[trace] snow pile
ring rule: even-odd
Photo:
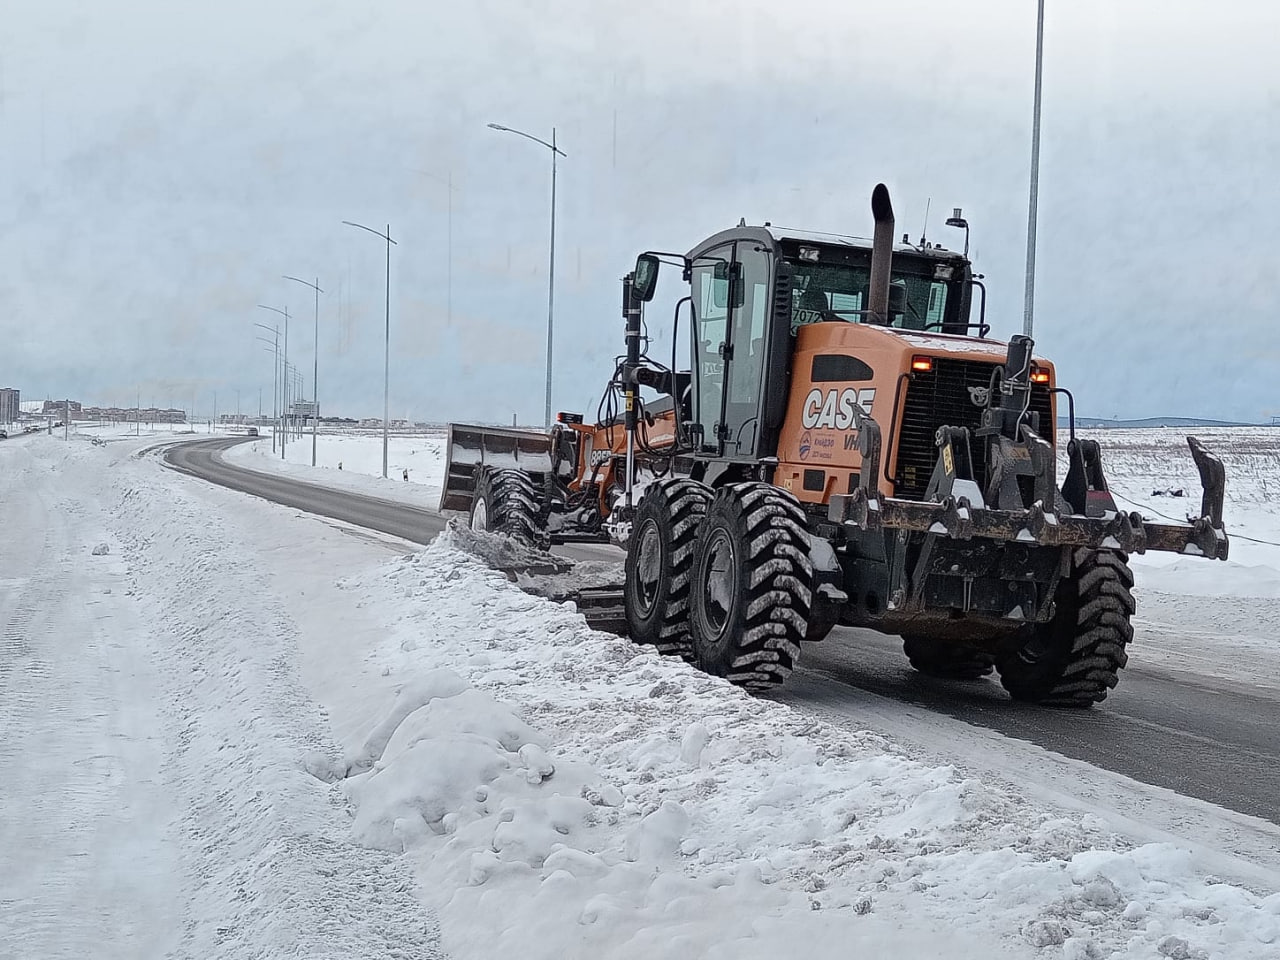
[[[443,536],[426,550],[339,585],[375,602],[394,626],[372,660],[402,687],[345,762],[343,788],[356,805],[355,836],[372,847],[409,851],[428,901],[440,912],[445,947],[454,957],[846,957],[855,942],[864,956],[937,957],[941,948],[951,957],[1272,957],[1280,940],[1280,894],[1255,893],[1200,875],[1189,853],[1161,843],[1132,848],[1095,819],[1032,809],[1024,800],[901,755],[874,733],[850,734],[616,638],[590,631],[571,606],[530,597]]]
[[[307,772],[325,773],[324,758],[338,754],[324,715],[298,677],[298,631],[271,585],[276,553],[288,548],[287,538],[246,547],[237,520],[212,513],[200,498],[210,494],[203,486],[192,490],[152,460],[122,464],[111,476],[115,488],[111,515],[128,569],[129,594],[135,597],[149,631],[120,639],[143,646],[159,677],[159,686],[134,693],[163,703],[164,726],[156,734],[166,746],[165,782],[181,814],[170,839],[182,860],[186,916],[176,957],[437,957],[435,920],[415,898],[411,875],[397,858],[352,842],[347,807],[333,787]]]

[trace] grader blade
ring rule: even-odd
[[[521,469],[534,475],[551,471],[551,438],[548,434],[516,429],[450,423],[445,468],[445,479],[439,509],[469,512],[474,494],[476,470],[478,466]]]
[[[453,544],[502,574],[525,592],[559,603],[572,601],[591,627],[604,632],[625,634],[624,586],[625,576],[622,562],[577,560],[530,546],[510,537],[469,528],[463,521],[455,518],[449,521],[447,534]]]

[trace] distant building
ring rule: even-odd
[[[21,406],[19,389],[14,388],[0,388],[0,423],[11,423],[18,420]]]
[[[72,404],[72,413],[81,419],[98,421],[119,422],[170,423],[186,423],[186,412],[179,409],[136,408],[102,407],[88,407],[80,410],[78,404]],[[56,413],[61,414],[61,405],[56,405]]]
[[[45,415],[60,416],[68,412],[73,417],[82,413],[82,402],[66,400],[61,401],[51,400],[45,400],[41,412]]]

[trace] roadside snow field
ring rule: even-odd
[[[277,473],[339,489],[408,503],[434,510],[439,507],[444,472],[446,440],[444,436],[393,436],[388,439],[388,479],[382,479],[382,441],[381,436],[321,433],[317,438],[317,467],[311,468],[311,437],[290,441],[285,447],[285,459],[281,458],[278,450],[273,454],[270,436],[236,446],[224,456],[239,466],[261,472]],[[403,472],[408,469],[409,481],[403,481]]]
[[[470,531],[454,529],[425,548],[311,517],[165,470],[154,455],[133,455],[149,438],[92,443],[36,437],[0,451],[5,569],[0,580],[0,756],[8,772],[0,796],[1,956],[345,957],[562,958],[1006,958],[1262,960],[1280,953],[1280,873],[1256,870],[1248,887],[1226,880],[1194,843],[1141,843],[1104,809],[1087,815],[923,761],[877,732],[851,730],[741,691],[621,638],[591,632],[573,608],[527,595],[473,557]]]

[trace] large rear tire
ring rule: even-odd
[[[713,492],[703,484],[686,478],[672,478],[649,485],[638,505],[628,546],[625,568],[624,606],[629,635],[637,643],[654,645],[659,653],[692,659],[692,647],[689,632],[689,593],[698,530]]]
[[[542,548],[547,545],[547,535],[540,521],[539,498],[538,490],[529,474],[517,469],[486,469],[478,472],[470,514],[470,525],[472,529],[504,534],[534,547]]]
[[[903,636],[904,651],[913,668],[928,676],[944,679],[961,680],[978,680],[993,672],[995,657],[954,642],[925,637]]]
[[[814,576],[803,510],[792,494],[766,483],[748,481],[720,489],[710,503],[696,543],[690,607],[690,625],[695,661],[702,670],[754,691],[765,691],[782,683],[791,672],[799,655],[799,643],[805,638],[811,608]]]
[[[1122,553],[1081,548],[1074,552],[1071,572],[1061,579],[1055,598],[1056,611],[1052,621],[1029,628],[1022,644],[998,662],[1001,682],[1014,699],[1061,706],[1087,707],[1104,699],[1117,683],[1119,671],[1127,664],[1126,647],[1134,635],[1130,621],[1136,607],[1132,596],[1133,576]]]

